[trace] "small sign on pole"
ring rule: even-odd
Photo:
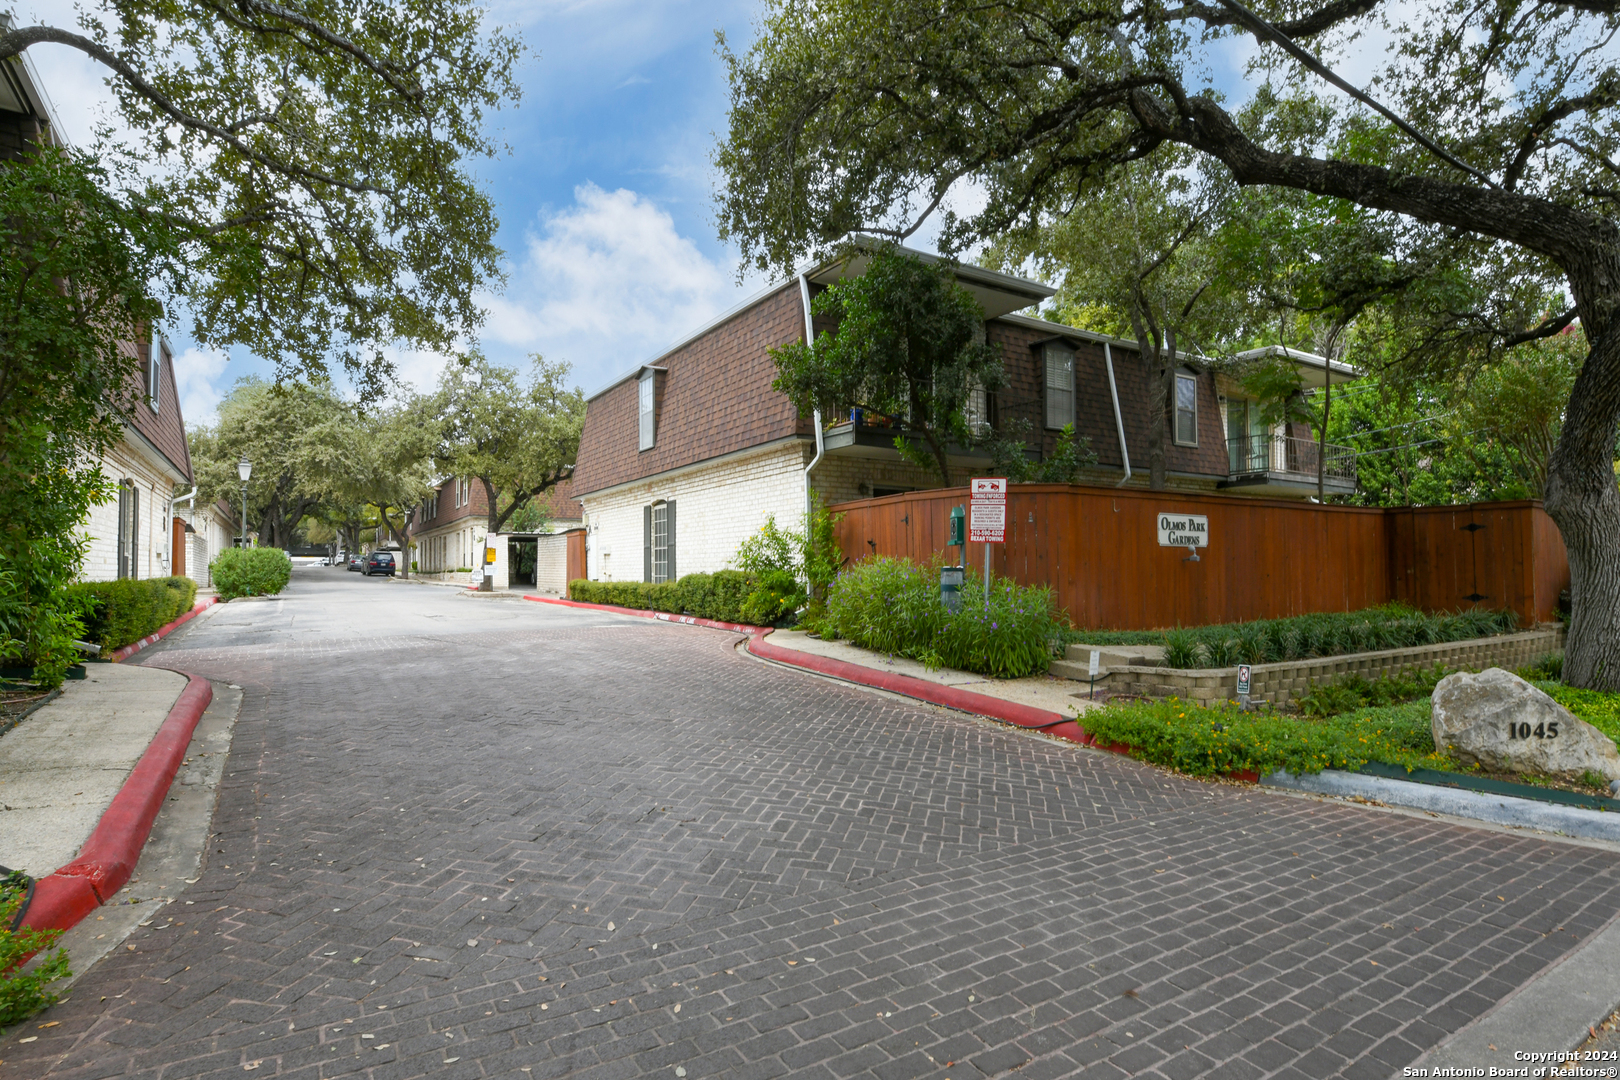
[[[975,478],[970,481],[969,541],[986,544],[984,582],[986,611],[989,607],[991,570],[990,543],[1005,543],[1007,478]]]
[[[1095,693],[1095,681],[1099,673],[1100,661],[1100,653],[1096,650],[1091,650],[1089,657],[1090,697],[1094,699]]]
[[[1250,665],[1238,665],[1237,694],[1240,705],[1245,711],[1248,707],[1251,692],[1252,678],[1252,670]]]

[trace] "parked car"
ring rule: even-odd
[[[354,554],[349,557],[347,567],[348,571],[363,571],[365,562],[365,557],[360,554]]]
[[[372,576],[379,573],[394,577],[396,570],[393,553],[389,551],[375,551],[367,558],[363,571],[364,576]]]

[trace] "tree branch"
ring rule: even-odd
[[[49,26],[31,26],[12,30],[0,36],[0,61],[16,56],[32,45],[42,43],[61,44],[76,49],[114,71],[131,89],[181,126],[207,134],[243,156],[277,173],[357,193],[381,195],[393,199],[397,193],[391,189],[368,183],[347,181],[331,175],[276,159],[249,146],[227,129],[184,111],[123,58],[87,37]]]

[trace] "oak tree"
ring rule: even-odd
[[[721,231],[757,266],[785,267],[857,229],[903,239],[939,210],[942,247],[950,251],[1067,210],[1122,166],[1180,145],[1218,162],[1238,185],[1296,189],[1397,217],[1412,227],[1472,237],[1563,281],[1570,299],[1544,320],[1508,302],[1457,311],[1451,327],[1461,339],[1501,345],[1556,333],[1578,319],[1588,346],[1548,471],[1545,505],[1563,534],[1571,565],[1573,609],[1565,677],[1575,685],[1620,689],[1620,494],[1611,465],[1620,410],[1620,69],[1612,46],[1620,15],[1614,1],[1437,0],[1397,9],[1391,0],[1263,0],[1252,9],[1238,0],[1104,0],[1000,0],[945,6],[923,0],[851,0],[831,5],[782,0],[772,5],[750,50],[726,53],[733,98],[728,132],[718,150]],[[1214,62],[1242,35],[1260,46],[1248,76],[1286,96],[1326,81],[1352,100],[1336,130],[1357,135],[1306,146],[1245,130],[1213,83]],[[1330,66],[1361,33],[1387,24],[1390,44],[1377,69],[1376,97],[1342,79]],[[965,180],[978,188],[972,212],[952,213],[948,197]]]

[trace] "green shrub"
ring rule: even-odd
[[[1327,769],[1357,770],[1370,760],[1413,768],[1455,769],[1455,762],[1434,750],[1428,701],[1360,710],[1322,720],[1294,719],[1269,711],[1243,713],[1234,705],[1203,707],[1172,698],[1159,701],[1111,704],[1084,714],[1082,726],[1102,743],[1128,745],[1134,757],[1201,777],[1249,770],[1263,776],[1280,768],[1303,775]]]
[[[772,570],[759,576],[741,607],[741,621],[752,625],[772,626],[794,614],[807,600],[808,594],[797,578],[790,571]]]
[[[1511,632],[1519,627],[1516,611],[1469,609],[1453,614],[1426,614],[1398,603],[1356,612],[1320,613],[1288,618],[1211,626],[1188,630],[1119,631],[1065,630],[1064,641],[1101,645],[1165,645],[1167,666],[1181,668],[1285,661],[1447,642]]]
[[[1561,680],[1565,653],[1559,650],[1542,656],[1533,664],[1521,669],[1517,673],[1520,677],[1532,682],[1547,680]]]
[[[60,930],[39,931],[23,928],[13,931],[9,929],[21,902],[27,881],[22,874],[15,872],[0,882],[0,1028],[21,1022],[58,1001],[58,995],[48,989],[48,984],[71,976],[68,954],[51,944],[62,934]],[[47,950],[44,957],[34,970],[26,972],[19,970],[24,957]]]
[[[743,623],[742,606],[751,590],[751,580],[746,573],[736,570],[720,570],[712,575],[711,614],[701,616],[719,621],[737,623]]]
[[[643,583],[641,587],[641,601],[637,606],[646,609],[675,614],[681,614],[684,610],[683,593],[677,582],[667,581],[660,583]]]
[[[709,613],[713,606],[713,575],[706,573],[692,573],[679,579],[678,586],[684,611],[694,616],[704,618],[713,618]]]
[[[1313,684],[1309,693],[1295,700],[1297,705],[1306,716],[1330,716],[1369,707],[1392,705],[1429,697],[1440,680],[1451,672],[1443,665],[1437,664],[1429,668],[1412,670],[1372,680],[1356,674],[1331,682]]]
[[[172,577],[146,580],[123,579],[107,582],[85,582],[68,586],[65,591],[75,602],[83,605],[83,622],[85,639],[107,650],[130,644],[154,632],[191,609],[195,604],[196,584],[188,578]]]
[[[823,636],[844,638],[861,647],[918,659],[932,666],[951,667],[999,677],[1022,677],[1046,670],[1062,632],[1050,589],[1020,586],[1006,578],[994,583],[987,602],[982,579],[970,572],[961,592],[961,608],[954,616],[945,609],[939,597],[936,565],[925,568],[905,560],[870,557],[842,571],[829,590],[825,614],[815,624]]]
[[[228,600],[246,596],[276,595],[290,582],[291,562],[286,552],[278,548],[229,548],[221,552],[210,565],[214,584],[222,599]]]

